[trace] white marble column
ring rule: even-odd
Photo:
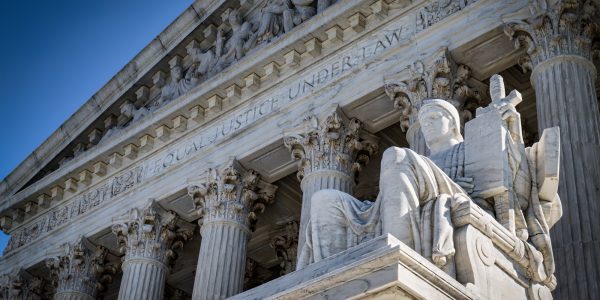
[[[236,160],[232,160],[219,169],[210,169],[204,179],[197,184],[191,184],[188,188],[188,192],[192,196],[197,212],[201,217],[201,228],[200,232],[202,237],[192,299],[224,299],[239,293],[243,291],[247,244],[256,219],[256,214],[263,211],[268,203],[272,203],[277,187],[261,180],[256,172],[252,170],[245,170]]]
[[[447,48],[443,47],[432,55],[424,59],[416,61],[408,67],[408,72],[401,72],[397,74],[386,76],[384,86],[386,93],[394,103],[394,108],[401,112],[400,126],[405,133],[411,149],[422,155],[428,155],[429,152],[417,118],[418,112],[424,100],[429,99],[441,99],[446,100],[453,104],[459,112],[462,124],[473,118],[475,109],[483,104],[482,92],[488,88],[479,82],[476,87],[471,85],[477,82],[471,79],[471,72],[468,66],[455,63]]]
[[[118,297],[119,300],[145,300],[162,299],[164,295],[165,281],[170,265],[177,256],[173,249],[182,246],[184,241],[192,237],[193,231],[193,226],[180,220],[174,212],[165,210],[152,200],[149,205],[141,211],[133,208],[126,217],[112,228],[113,233],[117,236],[121,249],[125,254],[122,265],[123,274]]]
[[[354,118],[348,119],[339,107],[334,107],[333,112],[325,116],[320,123],[316,116],[308,116],[304,121],[304,128],[302,132],[285,135],[284,144],[292,153],[292,157],[299,161],[297,177],[301,182],[301,187],[303,194],[300,225],[299,230],[298,254],[305,243],[305,234],[310,212],[310,199],[315,192],[325,189],[335,189],[352,194],[356,176],[361,169],[369,160],[370,156],[376,152],[378,147],[376,137],[362,130],[362,125],[360,121]]]
[[[561,152],[559,193],[563,204],[563,216],[551,232],[553,247],[555,255],[558,286],[554,292],[556,299],[586,299],[597,298],[600,294],[600,223],[599,213],[600,206],[600,115],[595,87],[597,72],[591,59],[592,35],[599,19],[594,1],[556,1],[547,7],[536,2],[530,5],[531,15],[507,22],[505,31],[512,38],[516,46],[525,48],[528,52],[520,61],[522,66],[532,70],[531,81],[536,93],[538,126],[540,133],[543,129],[555,126],[560,126]]]
[[[79,238],[76,242],[63,244],[62,253],[56,257],[50,258],[46,260],[46,265],[50,270],[53,278],[56,282],[56,291],[53,298],[57,300],[77,300],[96,299],[101,291],[104,287],[104,275],[113,274],[116,272],[116,268],[105,264],[108,250],[101,246],[95,246],[85,240],[85,238]]]

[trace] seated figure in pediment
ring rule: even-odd
[[[313,0],[269,0],[261,10],[259,26],[257,33],[257,41],[260,43],[269,41],[273,38],[290,31],[296,26],[307,20],[315,14],[315,9],[313,6]]]
[[[307,242],[300,251],[298,269],[385,233],[391,234],[451,275],[455,275],[453,228],[451,216],[453,210],[464,202],[471,201],[480,204],[493,215],[494,206],[488,203],[489,199],[479,199],[472,193],[475,187],[472,173],[466,172],[465,143],[461,134],[459,114],[454,106],[445,100],[435,99],[425,101],[417,114],[430,154],[427,158],[409,149],[394,147],[388,148],[382,155],[379,188],[379,193],[375,201],[361,201],[346,193],[336,190],[320,190],[311,197],[310,218],[305,234]],[[544,280],[554,273],[554,264],[548,231],[560,217],[562,212],[559,198],[540,199],[535,188],[535,174],[529,159],[534,151],[513,140],[509,133],[506,144],[510,149],[504,152],[507,162],[507,172],[511,177],[510,201],[514,201],[516,234],[535,252],[530,257],[537,258],[537,262],[544,273],[538,280]],[[500,101],[491,106],[495,113],[506,123],[521,122],[513,104]]]
[[[160,97],[155,105],[159,107],[165,103],[171,100],[175,99],[184,94],[192,88],[197,85],[199,80],[198,75],[195,71],[195,68],[190,68],[186,71],[184,77],[184,71],[180,64],[171,64],[170,74],[170,78],[168,82],[162,87]]]

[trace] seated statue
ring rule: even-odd
[[[461,135],[459,114],[455,107],[447,101],[435,99],[425,100],[417,115],[430,153],[428,158],[406,148],[390,147],[383,153],[380,172],[379,193],[375,201],[361,201],[346,193],[336,190],[322,190],[315,193],[311,199],[310,220],[305,233],[307,242],[300,250],[298,269],[350,248],[360,243],[385,233],[391,234],[451,275],[455,275],[453,228],[451,212],[464,201],[473,201],[474,180],[465,171],[465,144]],[[529,235],[520,235],[522,239],[529,239],[542,254],[545,273],[550,275],[555,272],[548,231],[560,215],[560,203],[542,207],[538,198],[525,196],[517,198],[526,224],[544,224],[544,226],[529,226]],[[507,151],[512,169],[506,174],[511,174],[515,189],[531,187],[521,181],[532,181],[536,174],[531,174],[528,162],[520,163],[528,157],[522,144],[513,151]],[[505,120],[517,115],[514,105],[507,103],[491,106]],[[520,195],[527,195],[526,191],[514,191]],[[551,200],[560,202],[557,196]],[[475,201],[486,203],[487,199]]]

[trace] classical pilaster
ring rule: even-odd
[[[223,299],[243,291],[247,244],[258,213],[263,212],[266,206],[274,201],[274,197],[277,187],[261,180],[257,172],[245,169],[234,158],[219,169],[209,169],[204,179],[197,184],[191,184],[187,190],[194,200],[196,211],[200,215],[201,233],[202,237],[192,299]]]
[[[418,120],[418,111],[425,99],[441,99],[446,100],[453,104],[459,112],[462,124],[473,118],[475,109],[483,104],[482,100],[485,89],[482,85],[472,87],[473,80],[469,82],[471,75],[470,67],[455,63],[446,47],[424,60],[418,60],[408,67],[408,76],[402,72],[385,78],[384,86],[386,93],[394,103],[395,108],[401,112],[400,126],[405,133],[411,149],[420,154],[427,155],[428,151]]]
[[[538,125],[539,131],[554,126],[560,126],[561,168],[559,194],[562,200],[564,215],[552,231],[558,283],[555,295],[557,299],[586,299],[597,298],[600,293],[600,258],[597,254],[600,250],[600,220],[597,215],[600,208],[600,138],[600,115],[595,87],[597,71],[592,61],[592,41],[598,30],[598,15],[595,1],[535,1],[531,3],[529,16],[513,20],[506,20],[505,32],[512,38],[516,46],[526,48],[526,54],[520,61],[521,65],[532,70],[531,81],[536,93]]]
[[[85,238],[80,238],[72,244],[67,243],[63,245],[63,253],[55,257],[46,260],[46,265],[50,270],[52,276],[55,282],[56,288],[55,294],[53,298],[59,300],[75,300],[96,299],[99,293],[105,288],[104,284],[110,281],[110,274],[116,273],[116,267],[106,264],[107,249],[101,246],[95,246],[85,240]]]
[[[47,296],[44,290],[44,280],[41,278],[30,274],[23,269],[19,269],[11,273],[0,276],[0,299],[15,300],[37,300],[46,299]]]
[[[183,246],[183,242],[191,238],[193,231],[193,226],[179,219],[174,212],[165,210],[152,200],[144,210],[132,209],[124,219],[112,227],[112,231],[117,237],[121,252],[125,253],[122,265],[123,274],[118,299],[122,300],[145,299],[162,299],[164,295],[165,281],[170,265],[178,255],[173,250]]]
[[[335,189],[351,194],[355,184],[355,179],[359,171],[369,160],[370,156],[376,152],[378,147],[376,138],[362,130],[362,123],[356,118],[348,119],[338,106],[334,111],[325,117],[321,122],[313,115],[305,117],[303,130],[298,134],[289,134],[284,137],[284,144],[292,153],[292,157],[298,160],[298,171],[297,176],[301,183],[301,187],[303,194],[299,233],[298,250],[302,249],[305,243],[305,234],[310,212],[310,199],[315,192],[324,189]]]
[[[284,275],[293,272],[296,268],[299,231],[299,224],[295,221],[291,221],[284,225],[283,231],[271,239],[270,246],[275,250],[280,263],[281,271],[280,275]]]

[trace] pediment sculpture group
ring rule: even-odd
[[[427,158],[409,149],[394,147],[385,150],[381,163],[379,193],[375,201],[362,201],[342,191],[327,189],[316,192],[311,199],[309,224],[305,233],[307,242],[301,249],[297,265],[299,269],[385,233],[390,233],[449,274],[455,275],[455,250],[453,236],[454,228],[451,217],[455,208],[465,202],[473,201],[503,225],[512,228],[512,233],[525,243],[534,272],[533,280],[542,283],[548,282],[554,273],[554,262],[549,231],[562,215],[562,208],[557,192],[557,174],[549,186],[549,176],[538,168],[553,166],[558,167],[558,155],[549,155],[558,152],[558,128],[550,128],[545,130],[540,141],[531,147],[525,147],[521,136],[520,117],[514,106],[520,102],[520,94],[515,91],[505,97],[501,76],[495,75],[491,81],[492,102],[488,107],[478,109],[476,118],[472,121],[476,128],[467,123],[466,140],[461,133],[460,118],[457,110],[450,102],[440,99],[425,100],[418,111],[418,119],[430,153]],[[514,216],[507,220],[505,213],[499,210],[503,207],[514,207]],[[488,130],[492,133],[476,140],[471,132],[484,132]],[[500,165],[505,167],[491,175],[490,166]],[[497,144],[490,143],[490,138],[497,138]]]
[[[239,60],[262,44],[266,44],[275,38],[291,30],[296,26],[307,20],[317,13],[328,7],[334,1],[316,0],[270,0],[265,3],[258,14],[251,17],[243,17],[239,9],[232,9],[227,16],[227,24],[231,29],[229,33],[225,32],[222,26],[218,28],[214,45],[204,51],[196,47],[189,48],[188,53],[192,59],[191,64],[185,71],[179,62],[170,62],[170,78],[161,88],[162,90],[158,105],[176,98],[189,90],[196,85]]]
[[[187,47],[188,54],[191,59],[189,66],[185,66],[179,57],[175,57],[169,61],[170,72],[168,78],[154,79],[155,86],[159,88],[160,92],[156,98],[152,98],[149,102],[136,105],[126,102],[121,108],[121,119],[115,127],[108,130],[102,139],[105,140],[116,132],[134,122],[145,117],[158,108],[184,94],[202,82],[218,73],[275,38],[291,30],[295,27],[331,5],[335,1],[329,0],[268,0],[258,12],[250,15],[245,15],[243,8],[229,10],[223,24],[216,29],[216,36],[211,45],[205,46],[203,51],[197,43]]]

